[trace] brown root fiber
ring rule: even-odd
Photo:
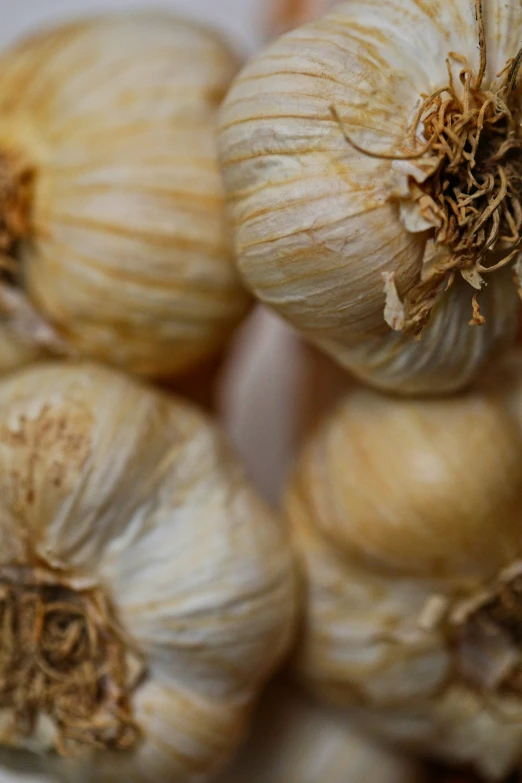
[[[30,216],[35,172],[31,167],[26,165],[15,154],[3,153],[0,156],[0,252],[10,255],[17,242],[29,234],[30,230]]]
[[[74,590],[56,580],[36,578],[31,569],[0,569],[0,709],[12,711],[14,721],[13,744],[18,745],[34,734],[38,718],[44,716],[51,720],[56,736],[54,750],[63,755],[77,755],[89,748],[124,750],[132,748],[139,738],[139,731],[131,712],[126,646],[115,622],[111,607],[100,589]]]
[[[435,171],[418,187],[419,197],[428,196],[429,206],[439,223],[434,236],[437,245],[443,245],[451,251],[446,264],[438,269],[430,282],[440,282],[453,270],[475,270],[480,275],[488,274],[512,261],[520,249],[522,221],[522,136],[518,107],[511,106],[509,87],[512,79],[510,68],[503,87],[497,92],[485,92],[473,86],[471,71],[461,71],[464,93],[463,98],[458,98],[451,86],[425,101],[424,132],[430,143],[430,154],[438,157]],[[422,285],[405,300],[411,332],[419,332],[425,324],[431,309],[423,307],[426,297]],[[500,248],[504,251],[495,265],[487,265],[488,256]]]
[[[517,89],[517,80],[522,64],[522,50],[507,65],[495,86],[487,90],[483,84],[487,65],[486,44],[481,0],[475,0],[480,56],[480,66],[476,78],[463,58],[455,54],[449,55],[462,64],[459,90],[455,85],[448,60],[448,85],[423,98],[409,133],[406,147],[415,151],[405,154],[381,154],[363,150],[343,131],[347,141],[357,149],[373,156],[394,160],[418,160],[424,157],[424,171],[428,174],[422,183],[410,183],[410,199],[416,201],[420,213],[433,222],[430,239],[445,251],[444,256],[403,298],[403,333],[418,335],[428,321],[437,296],[444,284],[450,284],[456,271],[460,271],[475,289],[479,289],[485,276],[512,262],[519,253],[522,240],[522,141],[520,95]],[[475,292],[470,324],[483,324]],[[423,135],[422,148],[415,152],[420,127]]]
[[[520,574],[499,583],[486,595],[461,619],[452,627],[452,636],[455,646],[457,663],[460,675],[464,677],[468,684],[484,694],[493,694],[509,696],[519,696],[522,692],[522,578]]]

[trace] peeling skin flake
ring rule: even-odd
[[[481,289],[485,282],[481,276],[476,268],[467,268],[465,269],[461,269],[460,271],[463,278],[467,283],[477,290],[481,290]]]
[[[402,200],[400,204],[400,214],[402,222],[409,233],[421,233],[435,227],[436,224],[431,213],[426,211],[424,213],[420,202],[408,200]]]
[[[442,270],[446,267],[451,256],[451,252],[447,247],[438,245],[432,238],[426,244],[425,250],[422,262],[421,273],[421,281],[429,281]]]
[[[449,599],[445,596],[434,594],[428,598],[423,608],[418,620],[418,624],[421,629],[429,631],[438,627],[446,617],[449,605]]]
[[[384,291],[386,298],[384,313],[384,317],[387,324],[395,331],[402,331],[405,321],[405,314],[403,305],[401,301],[395,284],[393,272],[383,272],[382,276],[384,283]]]

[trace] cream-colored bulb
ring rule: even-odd
[[[522,167],[518,52],[522,38],[522,9],[518,0],[443,0],[437,13],[419,0],[352,0],[341,3],[322,19],[291,32],[253,59],[233,83],[220,114],[220,154],[234,227],[239,270],[250,289],[344,367],[375,386],[407,394],[452,392],[468,384],[488,360],[514,341],[520,285],[519,250],[522,227],[522,203],[518,195]]]
[[[147,376],[171,376],[218,352],[249,305],[235,270],[217,158],[215,132],[217,110],[239,61],[215,32],[163,12],[97,16],[42,32],[7,50],[0,58],[0,370],[46,354],[94,358]]]
[[[351,390],[308,442],[291,483],[286,507],[293,538],[303,566],[306,602],[305,621],[294,664],[301,678],[316,694],[344,708],[356,723],[415,750],[456,762],[472,763],[489,778],[503,777],[520,757],[522,738],[522,545],[520,508],[522,480],[522,418],[506,402],[506,396],[522,398],[522,372],[500,374],[499,382],[450,399],[419,401],[391,399],[362,388]]]
[[[215,425],[191,405],[148,389],[114,371],[91,364],[52,364],[22,369],[0,384],[0,746],[30,751],[43,779],[105,783],[185,783],[208,780],[232,754],[244,733],[253,699],[287,650],[294,626],[294,584],[290,551],[281,527],[246,481],[242,469]],[[0,754],[0,775],[17,765]]]
[[[357,732],[345,718],[333,710],[316,703],[297,688],[282,680],[276,680],[270,685],[257,708],[249,737],[237,759],[215,783],[315,783],[420,783],[424,777],[420,766],[395,754],[369,737]]]

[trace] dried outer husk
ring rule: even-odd
[[[257,708],[249,736],[238,758],[215,783],[328,783],[421,783],[427,780],[423,769],[416,763],[399,756],[370,738],[355,730],[347,720],[333,710],[316,703],[294,685],[283,679],[278,679],[271,684],[263,696]]]
[[[182,783],[210,780],[236,748],[246,730],[253,699],[287,650],[294,632],[295,597],[292,558],[283,528],[247,482],[242,468],[213,422],[188,403],[148,388],[116,371],[89,363],[66,364],[55,362],[21,369],[0,382],[0,745],[24,750],[22,767],[33,765],[46,781]],[[17,757],[0,753],[0,772],[9,778]]]
[[[167,377],[187,371],[220,351],[250,305],[236,271],[217,156],[215,133],[217,110],[240,60],[215,31],[163,11],[101,15],[42,31],[5,51],[0,58],[0,371],[40,356],[96,359],[148,377]]]
[[[522,207],[518,196],[522,168],[519,82],[522,9],[518,0],[444,0],[436,7],[418,0],[352,0],[338,4],[326,17],[287,33],[249,63],[233,83],[220,114],[220,154],[233,222],[239,269],[248,287],[316,345],[368,383],[402,394],[440,394],[466,387],[489,360],[514,342],[519,306]]]
[[[447,762],[471,764],[488,779],[502,779],[518,762],[522,738],[522,559],[520,509],[522,478],[522,358],[514,356],[471,391],[451,398],[418,401],[389,398],[364,388],[353,388],[308,440],[290,484],[286,505],[287,518],[301,562],[306,600],[303,628],[292,667],[316,696],[341,708],[361,729],[370,730],[410,751],[437,757]]]

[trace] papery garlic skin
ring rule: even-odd
[[[510,270],[500,270],[493,284],[487,286],[481,294],[481,312],[486,319],[486,325],[462,328],[462,314],[470,305],[470,288],[462,279],[455,280],[452,287],[436,304],[429,325],[416,340],[394,331],[384,339],[378,335],[347,349],[337,340],[316,341],[325,352],[339,360],[359,379],[384,391],[391,390],[405,395],[440,394],[453,393],[470,384],[485,363],[486,357],[491,360],[503,354],[517,332],[517,320],[520,307]]]
[[[29,579],[70,584],[78,601],[93,592],[110,601],[123,636],[115,638],[126,654],[130,716],[140,731],[127,750],[90,748],[88,742],[66,739],[73,723],[57,724],[54,712],[41,708],[31,732],[16,725],[4,691],[0,690],[0,743],[29,749],[42,756],[42,771],[50,780],[149,783],[171,783],[208,780],[232,753],[244,732],[252,699],[288,648],[294,626],[294,586],[291,556],[283,531],[245,479],[243,471],[215,426],[192,406],[150,390],[113,371],[90,364],[48,364],[21,370],[0,383],[0,521],[1,532],[0,575],[3,602],[5,589],[24,591]],[[59,755],[63,742],[72,753],[70,758]],[[107,747],[117,740],[107,734]]]
[[[420,768],[413,762],[400,757],[355,730],[348,721],[334,711],[317,704],[294,686],[279,679],[271,684],[258,705],[249,738],[235,761],[215,783],[318,783],[325,781],[332,783],[420,783],[422,777]]]
[[[355,724],[414,750],[455,762],[472,763],[485,777],[501,778],[519,761],[522,738],[522,696],[518,679],[522,666],[521,649],[518,641],[522,547],[520,532],[520,488],[522,484],[522,429],[499,391],[487,388],[449,399],[416,402],[391,399],[363,389],[351,391],[310,440],[296,469],[287,498],[287,515],[304,573],[306,604],[304,626],[293,664],[302,680],[318,696],[344,708]],[[516,387],[522,399],[521,372]]]
[[[424,160],[399,161],[377,159],[359,151],[344,138],[347,133],[363,149],[392,156],[415,152],[424,144],[420,130],[414,145],[405,142],[423,97],[449,84],[447,60],[454,51],[463,61],[450,58],[451,76],[458,92],[464,60],[475,75],[480,69],[476,4],[463,0],[445,0],[435,14],[430,4],[416,0],[353,0],[342,3],[324,18],[289,33],[249,63],[234,82],[220,114],[220,153],[233,221],[239,268],[248,287],[336,360],[372,384],[401,393],[446,393],[465,386],[487,360],[514,341],[518,296],[510,274],[483,276],[487,284],[477,298],[487,323],[468,329],[475,290],[467,283],[467,297],[439,285],[438,303],[418,344],[387,311],[391,298],[385,294],[386,280],[392,282],[399,301],[404,301],[421,283],[427,271],[427,258],[433,227],[410,198],[410,188],[423,177]],[[522,36],[522,10],[517,0],[483,2],[487,55],[484,89],[489,89],[520,47]]]
[[[96,17],[43,32],[6,51],[0,59],[0,161],[2,181],[12,195],[0,204],[3,249],[14,257],[16,281],[22,292],[22,302],[1,300],[1,340],[19,344],[19,363],[26,361],[26,351],[95,358],[146,376],[172,376],[219,350],[249,305],[235,270],[216,151],[215,130],[217,108],[238,65],[237,58],[213,31],[166,13],[133,13]],[[32,323],[19,316],[26,308],[33,311]]]

